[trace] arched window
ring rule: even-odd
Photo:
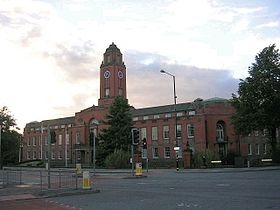
[[[224,140],[224,127],[221,123],[217,123],[216,126],[216,138],[217,142],[223,142]]]

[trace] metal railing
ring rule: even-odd
[[[82,177],[76,174],[76,170],[51,170],[50,175],[50,185],[48,185],[48,175],[47,170],[41,169],[42,170],[34,169],[26,169],[21,168],[17,169],[4,169],[0,171],[0,187],[8,187],[16,185],[29,185],[35,188],[46,189],[57,189],[66,188],[77,189],[82,188]]]

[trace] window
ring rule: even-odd
[[[167,125],[163,126],[163,139],[169,139],[169,127],[170,126]]]
[[[159,157],[158,152],[158,148],[156,147],[155,146],[152,150],[153,159],[154,158],[158,158]]]
[[[59,145],[62,145],[62,134],[59,134],[58,138],[59,136],[58,141]]]
[[[36,159],[37,158],[36,153],[37,155],[36,151],[33,151],[33,159]]]
[[[176,113],[176,116],[179,117],[183,116],[183,112],[180,112]]]
[[[266,154],[267,152],[267,146],[265,142],[263,145],[263,154]]]
[[[260,153],[260,149],[259,144],[256,144],[256,155],[259,155]]]
[[[110,93],[110,89],[109,88],[105,88],[105,97],[109,97]]]
[[[133,121],[138,121],[139,118],[137,117],[133,117]]]
[[[66,144],[69,145],[69,134],[67,132],[66,137]]]
[[[165,118],[171,118],[171,113],[166,113],[165,116]]]
[[[158,127],[152,127],[152,140],[158,140]]]
[[[118,95],[121,96],[123,95],[123,89],[119,88],[118,91]]]
[[[76,132],[76,144],[80,144],[81,142],[80,136],[80,132]]]
[[[55,153],[53,149],[51,152],[51,159],[55,159]]]
[[[30,146],[31,145],[31,141],[29,137],[27,141],[27,146]]]
[[[195,115],[195,111],[190,111],[189,110],[188,115],[191,116]]]
[[[58,152],[58,159],[62,159],[62,149],[60,148]]]
[[[45,153],[45,159],[48,160],[48,150],[46,150]]]
[[[48,140],[47,136],[44,136],[44,139],[45,145],[48,145]]]
[[[153,115],[154,119],[159,119],[160,117],[160,115],[154,115],[154,117]]]
[[[216,138],[217,142],[223,142],[224,140],[224,129],[222,125],[221,124],[217,124],[216,127]]]
[[[29,151],[27,151],[27,159],[29,160],[31,156],[31,152]]]
[[[170,147],[165,147],[164,150],[164,158],[170,158]]]
[[[252,155],[252,145],[250,144],[248,144],[248,155]]]
[[[145,159],[147,158],[147,149],[143,149],[142,147],[142,158]]]
[[[145,128],[141,128],[140,131],[141,133],[140,134],[142,139],[145,138],[147,138],[147,129]]]
[[[36,146],[36,137],[34,137],[32,138],[33,144],[33,146]]]
[[[38,145],[41,146],[41,136],[38,136]]]
[[[143,120],[148,120],[149,118],[149,116],[143,116]]]
[[[182,132],[181,125],[177,125],[177,133],[176,131],[177,137],[175,138],[181,138],[182,136]],[[175,129],[176,129],[176,128],[175,127]]]
[[[193,138],[194,136],[194,125],[192,124],[187,124],[187,134],[188,138]]]

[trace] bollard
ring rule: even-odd
[[[83,171],[83,189],[91,189],[90,182],[90,180],[89,171]]]

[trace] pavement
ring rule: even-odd
[[[41,189],[40,187],[29,184],[22,184],[20,185],[0,186],[0,202],[3,201],[24,200],[45,198],[65,196],[86,194],[99,193],[100,191],[99,189],[95,189],[93,186],[89,189],[73,189],[69,188],[61,189]],[[280,170],[280,166],[270,166],[268,167],[261,167],[239,168],[215,168],[193,169],[181,169],[177,172],[175,169],[151,169],[148,174],[144,169],[143,172],[143,177],[147,178],[149,176],[157,176],[158,173],[170,172],[183,173],[225,173],[248,172],[252,172],[270,170]],[[106,174],[113,174],[114,170],[101,170],[96,172],[96,176],[106,176]],[[116,174],[121,173],[121,170],[116,170]],[[124,173],[128,172],[128,170],[123,170]],[[129,178],[129,176],[125,176],[122,178]]]

